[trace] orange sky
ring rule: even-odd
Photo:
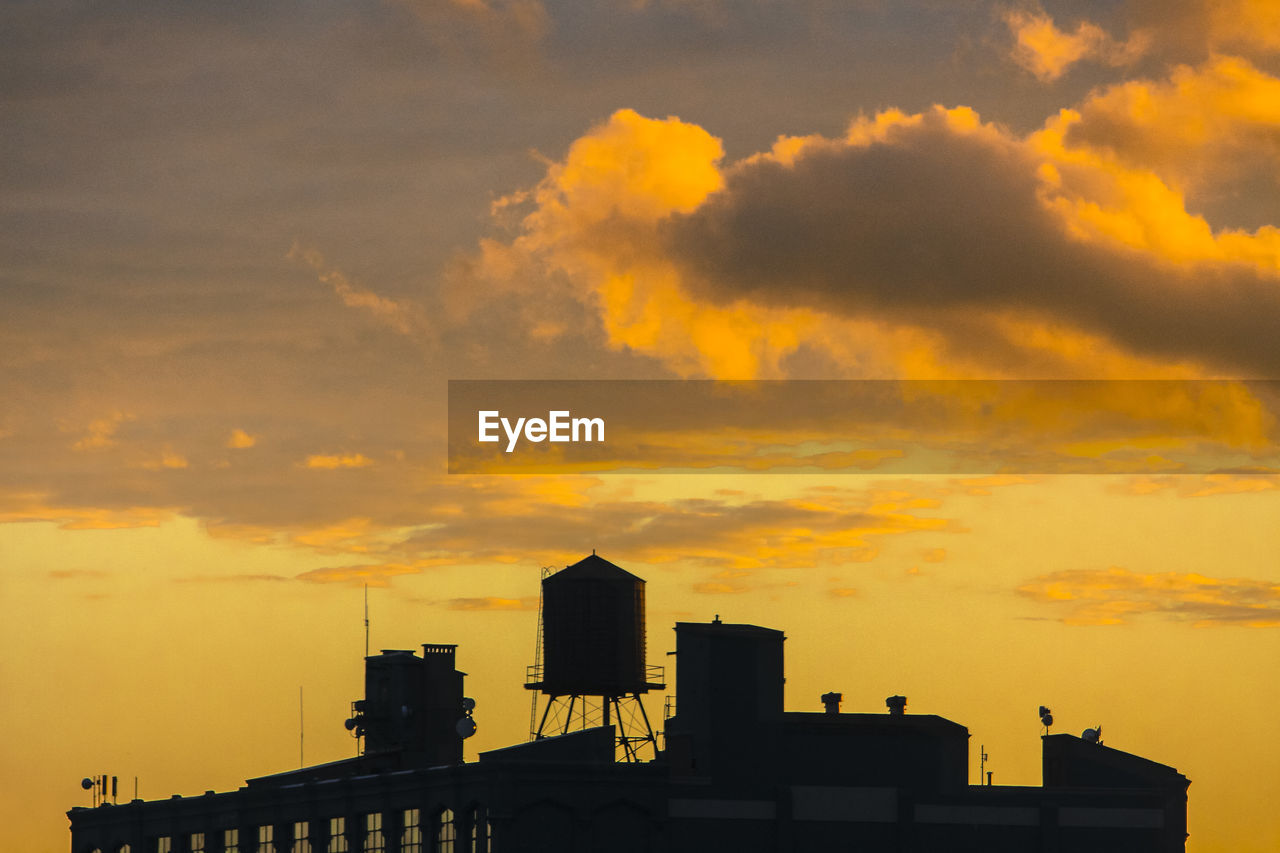
[[[670,464],[745,447],[777,464],[825,449],[824,473],[447,475],[447,379],[1263,379],[1280,377],[1280,16],[1268,2],[854,3],[692,0],[571,4],[548,0],[402,0],[244,8],[11,4],[0,10],[0,182],[0,645],[0,719],[12,741],[0,754],[0,849],[65,851],[67,807],[89,803],[79,779],[106,772],[147,799],[225,789],[297,764],[300,686],[308,764],[352,754],[342,722],[361,690],[363,585],[369,584],[373,649],[456,642],[480,727],[467,756],[525,737],[539,567],[572,563],[592,549],[648,580],[650,657],[665,663],[675,619],[756,622],[788,633],[788,708],[815,711],[821,692],[842,691],[846,710],[876,711],[891,693],[967,726],[999,783],[1039,783],[1038,705],[1049,705],[1062,732],[1103,724],[1106,743],[1173,766],[1191,778],[1189,851],[1280,850],[1280,751],[1268,736],[1280,642],[1278,402],[1269,386],[1220,381],[1184,393],[1117,382],[1059,409],[1043,396],[960,399],[984,424],[877,421],[871,446],[797,429],[779,409],[757,431],[668,433]],[[892,467],[896,451],[924,435],[930,452],[980,453],[993,473],[939,475]],[[1099,461],[1110,474],[1050,475],[1029,460]]]

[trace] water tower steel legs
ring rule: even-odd
[[[531,733],[534,740],[555,735],[567,734],[572,731],[611,725],[615,727],[617,745],[620,749],[619,760],[629,762],[642,761],[641,752],[648,744],[652,751],[650,758],[657,756],[657,742],[639,693],[633,693],[620,696],[601,696],[599,705],[589,701],[589,696],[581,694],[547,694],[547,702],[536,731]]]

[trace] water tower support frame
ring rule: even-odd
[[[619,760],[626,762],[642,762],[642,752],[649,752],[648,758],[656,757],[658,747],[656,734],[653,730],[639,692],[617,696],[591,696],[580,694],[546,694],[547,700],[536,729],[531,732],[531,739],[535,740],[599,726],[615,726]]]

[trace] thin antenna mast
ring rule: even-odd
[[[304,757],[304,727],[303,704],[303,688],[300,684],[299,689],[299,727],[300,751],[299,756],[300,764],[300,768],[305,766]]]
[[[366,582],[364,585],[364,617],[365,639],[365,657],[369,657],[369,630],[370,626],[368,600],[368,586]]]

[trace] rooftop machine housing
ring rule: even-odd
[[[366,658],[365,699],[353,703],[353,715],[347,724],[348,729],[363,737],[365,754],[393,754],[403,756],[409,764],[421,763],[427,765],[458,764],[462,762],[462,740],[455,728],[465,713],[463,691],[464,673],[455,670],[456,646],[451,644],[424,644],[421,658],[411,650],[387,650]]]

